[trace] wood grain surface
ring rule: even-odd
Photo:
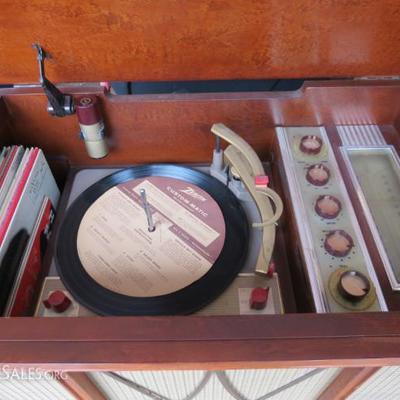
[[[68,391],[75,397],[79,400],[108,400],[101,391],[96,385],[89,377],[86,373],[82,372],[64,372],[59,380]]]
[[[36,365],[73,371],[95,370],[174,369],[214,369],[247,368],[352,366],[356,367],[367,366],[400,365],[400,312],[384,313],[322,314],[297,314],[257,316],[196,317],[192,316],[176,317],[18,318],[0,319],[0,364],[13,364]]]
[[[270,0],[115,0],[111,2],[106,0],[56,2],[49,0],[29,1],[0,0],[0,83],[25,83],[38,81],[38,69],[31,43],[38,42],[53,56],[48,67],[48,77],[57,82],[78,82],[113,80],[167,80],[308,77],[346,77],[372,75],[398,75],[399,69],[400,3],[396,0],[302,0],[292,1]]]
[[[359,368],[344,368],[338,375],[330,384],[321,394],[318,398],[318,400],[345,400],[359,387],[376,373],[380,369],[375,367],[363,367]]]
[[[63,118],[51,117],[46,110],[47,101],[41,89],[28,89],[0,90],[9,111],[14,140],[21,144],[34,144],[41,147],[49,155],[67,157],[72,164],[89,164],[93,165],[112,164],[130,164],[148,162],[205,162],[210,160],[214,137],[209,130],[214,122],[222,122],[238,133],[253,146],[263,160],[269,159],[275,134],[274,130],[276,125],[305,125],[364,124],[368,123],[391,124],[398,118],[400,109],[400,84],[395,82],[335,81],[307,83],[298,91],[281,93],[267,92],[252,93],[186,94],[123,96],[102,95],[99,87],[76,89],[79,94],[84,91],[99,93],[111,153],[102,160],[91,160],[87,155],[84,144],[79,138],[79,127],[75,115]],[[70,87],[64,90],[76,93],[74,89]]]

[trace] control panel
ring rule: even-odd
[[[278,140],[299,236],[303,258],[311,288],[316,312],[382,311],[388,310],[386,304],[347,192],[325,129],[321,127],[297,127],[283,128],[279,127],[277,131]]]

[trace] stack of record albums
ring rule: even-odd
[[[40,285],[40,280],[43,256],[50,233],[54,217],[54,212],[59,199],[59,190],[42,151],[37,148],[25,148],[21,146],[10,146],[2,149],[0,153],[0,311],[3,316],[28,316],[34,306],[34,295]]]

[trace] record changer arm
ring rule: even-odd
[[[262,247],[258,257],[255,269],[257,273],[266,274],[271,260],[275,239],[275,224],[282,214],[283,209],[283,205],[282,201],[277,193],[266,186],[260,189],[256,186],[256,177],[266,175],[261,161],[255,152],[249,144],[237,134],[223,124],[219,123],[212,126],[211,131],[218,137],[230,143],[223,153],[225,163],[235,170],[249,191],[255,201],[261,216],[261,223],[253,223],[252,227],[263,229]],[[270,201],[265,198],[271,199],[275,206],[275,213]]]

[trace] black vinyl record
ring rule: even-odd
[[[222,293],[242,269],[247,255],[248,239],[248,223],[244,212],[238,200],[228,188],[216,179],[200,171],[181,166],[165,164],[152,164],[125,169],[112,174],[102,179],[84,191],[72,204],[67,211],[58,233],[56,261],[58,272],[66,288],[79,303],[98,314],[105,315],[166,315],[187,314],[198,310],[213,300]],[[134,297],[120,294],[106,288],[98,283],[87,273],[80,260],[77,248],[77,236],[81,221],[89,207],[101,196],[107,191],[117,185],[132,180],[152,176],[165,177],[177,179],[190,183],[206,191],[218,205],[222,213],[225,224],[225,240],[221,251],[215,262],[205,275],[198,280],[180,290],[165,295],[149,297]]]

